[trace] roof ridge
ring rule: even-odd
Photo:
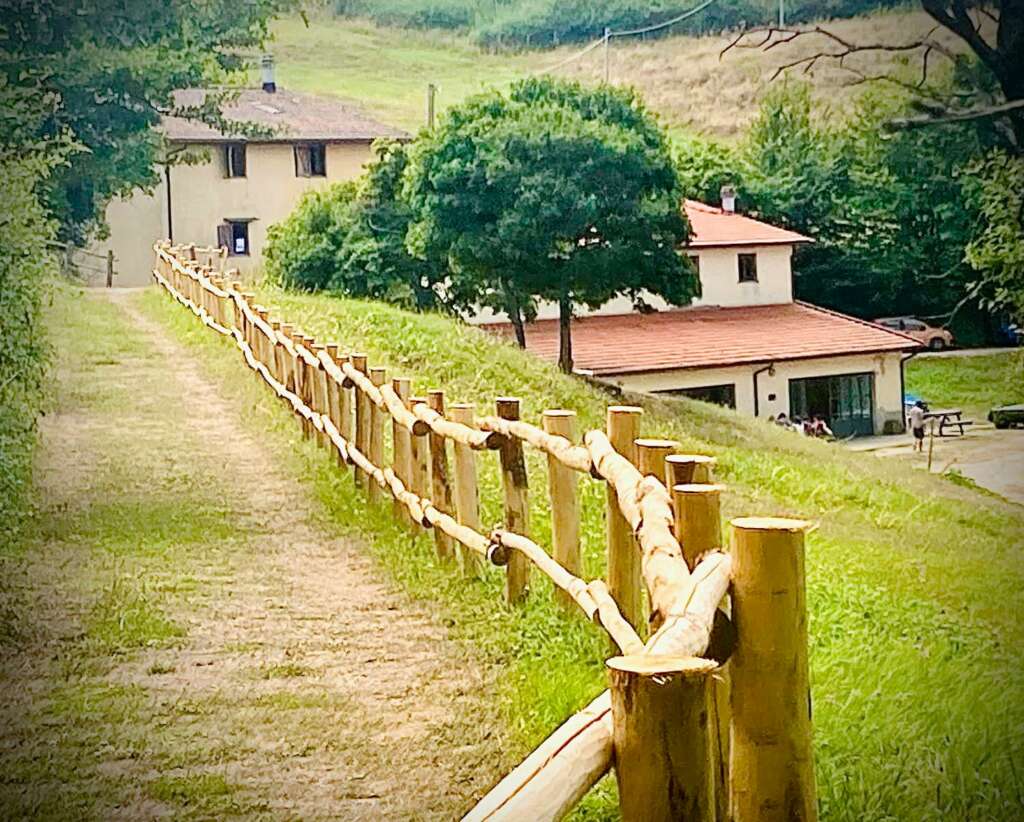
[[[873,330],[880,330],[901,338],[911,341],[920,346],[920,341],[909,335],[880,325],[872,322],[800,300],[794,300],[794,303],[803,307],[839,318],[871,328]]]

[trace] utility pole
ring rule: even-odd
[[[604,81],[606,84],[610,82],[610,65],[609,58],[610,28],[606,26],[604,30]]]
[[[428,83],[427,88],[427,115],[426,117],[427,127],[431,129],[434,127],[435,119],[435,100],[437,88],[434,83]]]

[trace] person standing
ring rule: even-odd
[[[918,452],[923,452],[926,419],[925,414],[925,407],[922,401],[918,400],[913,405],[908,415],[909,424],[914,438],[914,450]]]

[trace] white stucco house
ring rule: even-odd
[[[684,207],[692,229],[687,249],[699,272],[702,295],[687,308],[672,308],[652,296],[646,300],[658,310],[648,314],[636,313],[628,299],[622,297],[573,319],[571,329],[576,371],[627,390],[682,395],[722,404],[756,417],[823,417],[838,436],[863,435],[903,431],[905,425],[903,403],[903,363],[921,344],[912,338],[874,324],[794,300],[791,260],[795,246],[811,239],[736,213],[726,197],[726,209],[688,200]],[[559,345],[557,306],[543,305],[535,322],[526,325],[527,349],[542,357],[557,362]],[[480,314],[477,322],[507,324],[502,315]]]
[[[104,255],[113,249],[118,274],[114,284],[124,286],[149,284],[153,244],[160,239],[211,246],[226,246],[229,250],[228,267],[237,269],[244,275],[260,267],[268,226],[287,217],[305,191],[358,177],[372,156],[371,145],[376,138],[408,139],[407,133],[373,120],[358,109],[334,99],[294,93],[277,87],[270,72],[259,89],[244,89],[223,112],[228,120],[253,123],[273,130],[271,137],[247,138],[222,133],[202,123],[177,117],[164,117],[161,126],[171,151],[187,148],[205,155],[205,160],[195,164],[170,164],[161,169],[161,182],[151,194],[141,193],[111,202],[106,211],[109,239],[93,244],[90,250]],[[200,89],[185,89],[175,93],[178,106],[198,105],[207,92]]]

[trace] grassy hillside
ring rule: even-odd
[[[527,73],[555,65],[580,50],[578,46],[545,51],[488,53],[474,47],[466,37],[434,30],[421,31],[380,27],[371,23],[316,15],[308,27],[296,17],[274,23],[274,51],[279,61],[279,80],[285,88],[339,96],[360,103],[383,119],[413,131],[424,123],[426,84],[439,84],[438,104],[441,109],[490,86],[501,86]],[[651,40],[617,40],[609,51],[611,80],[638,86],[651,106],[672,126],[728,138],[740,134],[755,114],[760,99],[776,67],[825,46],[824,38],[808,38],[765,54],[755,49],[735,50],[719,57],[730,38],[723,36],[692,37],[680,36]],[[899,11],[830,23],[828,28],[851,42],[899,42],[932,28],[932,22],[923,13]],[[850,76],[824,64],[809,75],[819,101],[843,109],[861,88],[845,85]],[[557,74],[595,82],[603,78],[603,51],[598,48],[581,60],[558,70]],[[872,73],[890,66],[895,57],[884,55],[866,55],[849,64]]]
[[[1017,551],[1024,542],[1024,515],[1019,508],[912,469],[896,475],[891,464],[803,438],[716,407],[688,401],[645,399],[644,435],[671,436],[686,450],[715,454],[719,478],[729,487],[723,504],[727,517],[750,513],[802,515],[819,523],[808,539],[808,589],[818,776],[823,819],[837,820],[1009,818],[1020,812],[1024,758],[1024,673],[1018,664],[1024,633],[1018,616],[1024,604],[1024,574]],[[146,310],[173,326],[183,341],[203,352],[208,365],[247,403],[252,426],[269,434],[315,483],[339,530],[369,534],[379,563],[404,586],[439,609],[455,634],[508,671],[494,703],[520,741],[510,759],[524,752],[604,687],[603,640],[595,628],[561,616],[551,607],[549,585],[538,579],[526,608],[513,611],[501,606],[499,573],[473,585],[435,564],[430,537],[413,540],[390,520],[390,506],[370,511],[347,477],[312,448],[298,443],[294,421],[246,372],[237,353],[160,294],[146,294]],[[485,412],[499,394],[523,397],[525,418],[535,420],[544,408],[566,407],[578,411],[581,430],[600,425],[610,396],[478,331],[437,316],[410,314],[385,305],[262,289],[259,300],[309,334],[366,352],[393,375],[414,377],[414,392],[444,385],[450,401],[472,400]],[[603,575],[603,487],[586,479],[581,487],[586,576]],[[541,544],[550,544],[542,460],[530,457],[531,532]],[[483,522],[500,519],[496,456],[482,455]],[[613,784],[608,780],[587,799],[579,818],[613,818]]]
[[[906,365],[906,388],[908,392],[923,398],[934,408],[961,407],[969,419],[984,420],[989,410],[996,406],[1024,402],[1024,350],[1008,350],[996,354],[963,358],[959,357],[926,357],[913,359]]]

